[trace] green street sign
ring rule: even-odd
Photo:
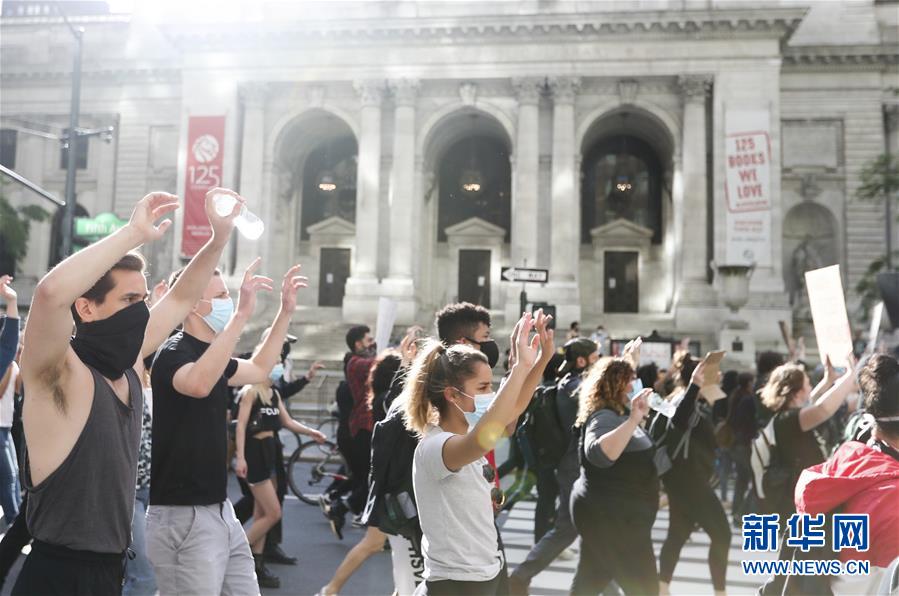
[[[79,237],[86,238],[97,239],[105,237],[125,226],[128,222],[120,219],[113,213],[101,213],[94,218],[82,217],[75,218],[75,235]]]

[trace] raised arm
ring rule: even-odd
[[[159,239],[171,225],[171,220],[165,219],[157,226],[154,221],[178,208],[178,198],[167,193],[156,192],[147,195],[138,202],[127,225],[101,240],[70,256],[55,267],[39,282],[35,290],[25,334],[26,341],[22,361],[22,371],[27,383],[47,371],[55,369],[63,364],[73,329],[73,321],[70,310],[71,305],[88,290],[128,252],[147,242]]]
[[[233,377],[229,380],[229,384],[236,386],[246,384],[253,384],[263,382],[268,376],[272,369],[279,360],[282,346],[287,333],[290,321],[296,308],[297,290],[302,287],[308,287],[308,278],[297,275],[301,266],[295,265],[289,269],[282,279],[281,294],[281,304],[270,331],[265,341],[258,352],[250,360],[239,360],[238,370]]]
[[[173,387],[180,393],[196,398],[206,398],[216,383],[222,376],[234,352],[241,333],[254,310],[256,301],[256,293],[261,289],[271,290],[271,279],[253,274],[262,260],[258,257],[246,270],[240,290],[237,308],[222,332],[218,334],[199,360],[185,365],[178,369],[173,378]]]
[[[845,374],[841,377],[826,391],[812,403],[802,408],[799,413],[799,424],[802,431],[806,432],[815,428],[832,417],[849,395],[858,390],[854,366],[848,366]]]
[[[652,393],[652,389],[648,388],[640,392],[631,403],[630,415],[626,421],[613,430],[606,432],[596,440],[602,452],[609,461],[614,462],[619,458],[626,448],[635,431],[649,411],[648,396]],[[589,451],[591,446],[587,445],[584,450]]]
[[[2,332],[0,332],[0,371],[5,371],[14,359],[17,351],[19,338],[19,322],[17,304],[17,294],[10,285],[12,279],[9,275],[0,276],[0,295],[6,303],[6,316],[2,323]]]
[[[508,424],[517,419],[520,414],[518,401],[526,378],[537,361],[539,335],[535,335],[531,341],[530,333],[535,323],[530,313],[526,313],[515,326],[512,337],[512,344],[516,347],[517,359],[508,376],[490,407],[474,428],[464,435],[456,435],[446,441],[443,448],[443,459],[447,469],[458,470],[492,450]]]
[[[234,225],[234,221],[245,201],[235,191],[215,187],[205,195],[205,210],[212,229],[212,236],[188,264],[172,288],[151,306],[150,316],[141,352],[143,358],[152,354],[169,335],[187,316],[192,308],[201,297],[221,257]],[[232,195],[236,200],[232,213],[225,217],[218,216],[214,206],[214,197],[220,194]]]

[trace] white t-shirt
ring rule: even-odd
[[[11,373],[8,386],[2,396],[0,396],[0,428],[11,428],[13,423],[14,411],[14,393],[16,381],[19,371],[18,366],[14,360],[10,365]],[[2,380],[2,375],[0,375],[0,380]]]
[[[455,435],[431,425],[415,450],[413,468],[413,482],[423,535],[422,547],[425,569],[426,580],[488,581],[496,577],[502,567],[490,493],[493,485],[484,478],[483,466],[489,465],[483,457],[454,473],[445,467],[442,454],[444,442]]]

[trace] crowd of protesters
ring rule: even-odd
[[[815,553],[818,558],[871,561],[872,572],[863,578],[836,576],[801,582],[790,576],[774,576],[759,587],[761,593],[876,593],[889,587],[899,554],[899,363],[891,354],[867,354],[838,370],[827,357],[818,369],[773,353],[760,354],[755,373],[731,371],[715,376],[712,362],[679,349],[664,370],[642,360],[640,337],[614,355],[612,338],[601,324],[587,339],[573,322],[560,346],[555,340],[555,321],[541,310],[522,313],[510,334],[504,374],[499,374],[500,348],[491,334],[491,313],[479,306],[458,302],[436,312],[435,337],[411,327],[397,349],[377,349],[369,327],[358,324],[347,331],[342,383],[337,387],[337,446],[347,464],[347,480],[333,483],[319,501],[335,537],[342,539],[348,513],[367,530],[318,593],[336,595],[366,559],[390,545],[396,594],[527,594],[532,579],[560,556],[579,556],[571,594],[668,594],[684,546],[697,529],[709,535],[708,573],[716,594],[725,594],[732,535],[748,514],[863,513],[871,517],[870,549]],[[0,574],[4,580],[25,544],[32,546],[12,589],[12,594],[251,594],[284,586],[266,564],[297,564],[280,546],[286,479],[279,430],[285,429],[323,444],[326,435],[293,419],[286,404],[322,367],[316,362],[302,378],[288,380],[291,318],[306,280],[293,265],[278,284],[279,308],[252,353],[235,356],[241,334],[254,318],[258,292],[276,290],[274,280],[257,274],[259,258],[244,273],[236,304],[217,266],[245,200],[232,190],[212,189],[205,200],[212,235],[186,266],[149,292],[143,258],[134,250],[163,236],[179,200],[165,193],[150,193],[137,204],[127,226],[61,262],[37,284],[21,338],[17,298],[10,276],[0,277],[0,298],[5,308],[0,335],[0,504],[7,530],[0,545]],[[497,518],[536,488],[535,544],[521,563],[510,570]],[[669,525],[660,552],[654,549],[652,531],[660,506],[669,508]],[[244,497],[233,507],[227,495],[231,457]],[[789,545],[784,532],[780,537],[780,560],[810,557]],[[225,193],[237,203],[224,217],[214,209],[214,196]],[[509,437],[510,460],[498,468],[493,450]],[[503,492],[499,478],[515,469],[513,488]]]

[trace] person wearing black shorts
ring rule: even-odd
[[[268,380],[262,383],[244,387],[241,391],[236,436],[237,458],[236,473],[246,480],[254,497],[253,524],[246,534],[256,563],[256,572],[260,587],[275,588],[280,587],[280,581],[264,566],[263,555],[267,533],[280,519],[282,513],[275,486],[278,444],[275,434],[283,427],[296,433],[311,436],[318,444],[327,440],[324,434],[297,422],[289,416],[277,389],[272,385],[283,376],[283,365],[279,363],[273,367]]]

